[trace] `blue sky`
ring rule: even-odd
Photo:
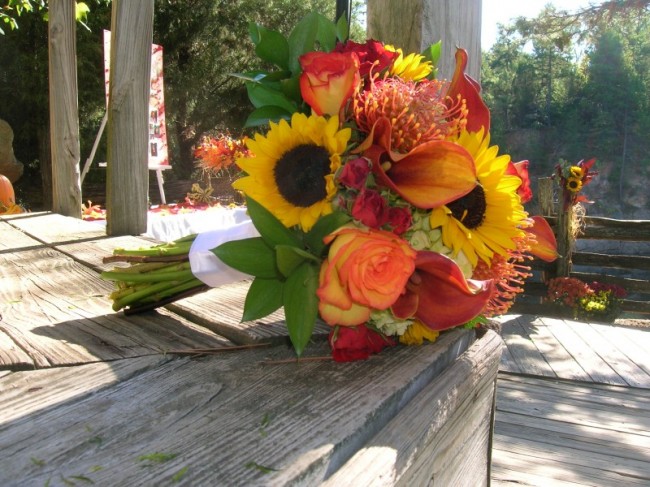
[[[482,15],[481,46],[482,50],[489,50],[496,39],[498,32],[497,23],[506,24],[510,23],[511,19],[521,16],[528,17],[536,17],[541,11],[545,5],[550,3],[558,9],[562,9],[572,12],[590,5],[595,5],[603,3],[603,1],[585,0],[482,0]]]

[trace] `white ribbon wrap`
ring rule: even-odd
[[[231,268],[221,261],[211,250],[225,242],[260,236],[250,219],[249,219],[237,224],[216,230],[199,233],[195,239],[190,249],[189,258],[192,272],[195,277],[211,287],[215,287],[251,278],[251,276]]]

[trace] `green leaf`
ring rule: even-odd
[[[154,452],[156,453],[141,455],[136,459],[141,462],[162,463],[169,461],[173,459],[179,455],[175,453]]]
[[[271,30],[259,25],[250,23],[249,26],[249,31],[252,41],[256,45],[255,50],[257,56],[266,61],[276,65],[283,69],[288,69],[289,51],[289,45],[286,38],[278,32]]]
[[[264,279],[259,277],[254,279],[248,291],[245,302],[242,322],[251,321],[259,319],[269,315],[281,307],[283,303],[283,282],[276,279]]]
[[[326,52],[330,52],[333,51],[336,45],[337,35],[337,25],[323,15],[317,14],[318,22],[317,40],[319,43],[322,50]]]
[[[253,111],[248,117],[245,123],[245,127],[257,127],[265,125],[272,121],[276,122],[282,119],[290,120],[292,113],[280,107],[274,106],[264,106]]]
[[[266,106],[274,106],[282,108],[289,112],[295,112],[297,108],[296,104],[292,102],[280,91],[264,85],[262,84],[246,83],[246,86],[249,98],[255,108],[260,108]]]
[[[326,246],[323,241],[324,237],[328,235],[337,229],[351,221],[351,217],[343,212],[336,211],[319,219],[308,233],[305,235],[304,242],[314,255],[321,256]]]
[[[250,197],[246,198],[248,212],[255,227],[268,246],[273,249],[278,245],[287,245],[302,248],[302,243],[295,234],[282,223],[268,210]]]
[[[172,482],[176,483],[177,482],[181,480],[183,476],[187,473],[188,469],[188,467],[186,466],[182,468],[171,477]]]
[[[281,87],[280,88],[283,94],[289,99],[298,104],[304,103],[300,89],[299,74],[289,78],[283,79],[280,83]]]
[[[286,323],[290,338],[297,355],[300,356],[311,337],[318,313],[318,300],[316,293],[319,282],[319,266],[312,262],[306,260],[291,274],[285,283],[283,297]]]
[[[300,73],[301,69],[298,58],[305,53],[314,50],[314,45],[317,37],[319,21],[317,13],[311,12],[301,19],[295,26],[289,36],[289,69],[294,74]]]
[[[338,39],[342,42],[344,42],[348,39],[349,35],[349,26],[345,14],[342,14],[339,18],[336,24],[336,35]]]
[[[289,277],[300,264],[307,260],[320,264],[320,260],[312,254],[297,247],[288,245],[278,245],[275,247],[276,253],[276,261],[278,269],[285,277]]]
[[[227,265],[237,270],[254,276],[269,279],[273,279],[278,277],[278,273],[275,261],[275,251],[260,237],[251,238],[225,242],[211,251]]]
[[[278,470],[271,467],[261,465],[253,461],[250,461],[245,464],[246,469],[247,468],[252,469],[256,469],[265,474],[271,473]]]
[[[438,41],[437,43],[431,45],[426,49],[422,53],[426,61],[431,61],[434,68],[433,73],[437,72],[437,67],[442,51],[442,41]]]

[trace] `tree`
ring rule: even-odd
[[[167,119],[168,131],[175,169],[180,177],[189,177],[194,169],[193,148],[206,132],[217,130],[240,131],[250,109],[244,84],[231,74],[251,70],[258,62],[248,33],[248,24],[252,21],[287,34],[296,22],[308,12],[314,10],[334,19],[334,2],[323,0],[306,0],[298,3],[287,0],[276,0],[272,2],[261,0],[232,0],[228,2],[214,2],[210,0],[190,0],[185,2],[160,2],[156,10],[154,30],[154,41],[164,46]]]

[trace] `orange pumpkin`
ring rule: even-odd
[[[5,176],[0,173],[0,208],[7,208],[13,206],[15,203],[15,194],[13,186],[9,179]]]

